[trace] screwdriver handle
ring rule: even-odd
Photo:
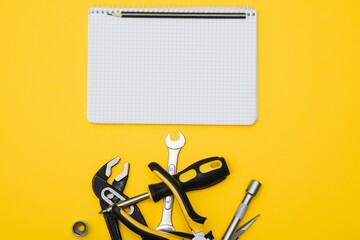
[[[204,189],[214,185],[220,182],[226,178],[230,173],[227,165],[224,158],[220,157],[213,157],[205,159],[196,162],[188,167],[182,171],[173,176],[178,183],[181,187],[183,191],[188,191]],[[153,201],[156,202],[167,196],[172,194],[171,190],[162,182],[155,184],[149,184],[149,190],[150,194]]]

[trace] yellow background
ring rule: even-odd
[[[251,5],[258,10],[258,33],[259,119],[254,126],[122,125],[93,125],[86,118],[87,54],[87,16],[91,1],[1,1],[0,28],[0,187],[1,191],[0,210],[0,239],[75,239],[71,231],[72,224],[80,218],[89,224],[89,232],[83,239],[110,239],[102,216],[97,214],[100,208],[91,186],[92,175],[107,161],[116,156],[131,163],[130,177],[125,191],[129,196],[146,192],[146,184],[158,180],[147,167],[148,162],[156,161],[165,167],[167,160],[166,135],[169,131],[175,140],[178,129],[183,132],[188,141],[179,156],[179,170],[197,160],[214,155],[225,156],[232,174],[223,182],[210,189],[189,193],[189,197],[198,213],[207,217],[206,230],[212,229],[216,239],[220,239],[244,195],[244,191],[252,178],[263,182],[263,187],[251,205],[244,221],[261,212],[261,218],[243,235],[242,239],[360,239],[359,223],[360,143],[360,26],[358,1],[193,1],[192,6]],[[154,229],[160,221],[161,204],[148,201],[139,204],[150,226]],[[190,6],[188,1],[163,2],[159,1],[123,1],[128,4]],[[177,205],[174,214],[174,223],[178,230],[188,231]],[[121,229],[125,239],[140,239],[122,225]],[[103,4],[115,4],[121,1],[104,1]],[[123,171],[120,163],[115,172]]]

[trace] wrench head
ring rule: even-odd
[[[175,141],[172,141],[170,137],[170,134],[167,135],[165,142],[166,142],[166,146],[170,149],[180,149],[184,146],[185,142],[185,138],[183,134],[179,131],[179,140]]]

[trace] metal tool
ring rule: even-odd
[[[124,163],[124,168],[123,172],[116,176],[111,186],[107,181],[111,175],[113,167],[120,161],[120,157],[116,157],[108,162],[100,168],[93,178],[92,185],[94,193],[98,197],[100,201],[101,209],[107,209],[111,205],[119,201],[129,199],[123,192],[127,182],[129,170],[129,163],[127,162]],[[104,216],[110,235],[112,240],[122,240],[117,219],[115,217],[111,212],[107,212]],[[146,225],[145,220],[141,213],[139,208],[135,205],[130,206],[128,213],[132,217],[137,221],[141,222],[142,224]]]
[[[222,240],[229,240],[233,234],[236,228],[240,221],[244,216],[251,201],[258,191],[261,185],[261,183],[255,180],[252,180],[246,191],[247,192],[242,202],[239,206],[230,224],[223,237],[222,236]]]
[[[232,238],[232,240],[236,240],[251,226],[260,216],[260,214],[259,214],[254,217],[254,218],[250,220],[242,226],[237,230],[235,232]]]
[[[83,221],[78,221],[74,223],[72,227],[72,231],[75,236],[79,237],[83,237],[87,233],[88,229],[87,224]]]
[[[172,175],[176,174],[177,168],[178,156],[181,149],[184,146],[185,142],[185,138],[183,134],[179,131],[179,140],[175,141],[171,141],[170,134],[168,134],[165,141],[168,148],[169,153],[168,158],[168,168],[167,170],[170,175]],[[174,232],[175,230],[172,223],[172,215],[173,197],[171,196],[167,196],[164,200],[163,205],[161,222],[160,223],[156,230],[160,231],[169,232]]]
[[[169,233],[167,232],[155,231],[134,221],[125,213],[123,209],[119,208],[118,206],[114,206],[113,211],[114,215],[126,226],[131,230],[146,239],[157,240],[180,240],[184,239],[201,240],[212,240],[213,238],[211,232],[204,234],[203,230],[203,226],[206,219],[196,213],[191,204],[184,190],[176,180],[164,169],[157,163],[154,162],[149,164],[149,168],[156,174],[171,191],[179,204],[186,221],[192,233],[192,234],[185,233],[179,232],[173,232]]]
[[[213,157],[205,159],[196,162],[188,167],[182,171],[172,176],[181,187],[183,191],[187,191],[198,190],[206,188],[218,183],[225,179],[230,173],[224,158],[218,157]],[[122,208],[142,201],[147,199],[151,197],[154,202],[156,202],[167,196],[172,194],[171,190],[162,182],[161,183],[153,184],[149,185],[149,192],[142,194],[124,201],[119,202],[101,211],[100,213],[106,213],[111,211],[113,206],[115,205]]]

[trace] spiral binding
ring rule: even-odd
[[[134,5],[130,6],[113,6],[109,7],[109,6],[104,7],[104,6],[100,7],[98,6],[92,6],[89,10],[89,14],[102,14],[106,15],[108,14],[112,14],[116,12],[127,11],[142,13],[150,13],[148,12],[155,13],[212,13],[217,14],[217,13],[221,14],[228,13],[246,13],[246,17],[256,16],[256,10],[250,6],[242,7],[202,7],[204,8],[196,7],[163,7],[165,6],[159,7],[145,7],[147,6],[135,7]]]

